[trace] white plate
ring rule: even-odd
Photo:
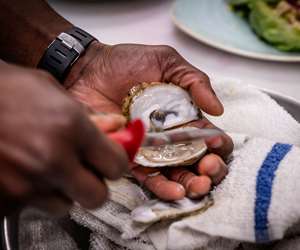
[[[282,52],[269,45],[258,38],[251,29],[248,23],[229,9],[228,0],[177,0],[174,4],[172,16],[173,21],[177,27],[190,36],[206,44],[222,50],[243,56],[253,58],[272,61],[293,62],[300,62],[300,53],[292,52]]]

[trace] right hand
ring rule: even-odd
[[[43,208],[51,212],[65,213],[72,203],[76,201],[85,207],[91,209],[100,206],[107,197],[107,190],[103,178],[115,179],[120,177],[127,168],[128,160],[125,152],[121,147],[110,140],[98,130],[91,121],[80,104],[70,98],[50,75],[44,72],[5,64],[0,64],[0,71],[0,195],[0,215],[5,215],[20,207],[29,204]]]

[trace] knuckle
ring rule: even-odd
[[[202,77],[205,82],[208,83],[210,82],[210,78],[209,77],[206,73],[202,72]]]
[[[57,168],[58,164],[58,154],[59,148],[56,146],[58,145],[54,140],[50,140],[47,138],[40,144],[39,149],[39,153],[37,157],[37,163],[33,165],[35,165],[35,171],[39,174],[53,175],[55,172]]]
[[[160,57],[161,61],[165,63],[165,67],[166,69],[175,67],[179,65],[183,62],[183,59],[177,51],[177,50],[172,47],[168,45],[160,45],[159,47],[158,45],[158,50]]]
[[[167,54],[178,54],[177,50],[174,48],[168,45],[160,45],[159,48],[161,51]]]
[[[201,73],[199,80],[199,84],[203,85],[210,86],[210,80],[209,76],[205,73],[201,71],[200,73]]]

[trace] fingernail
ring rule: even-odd
[[[213,148],[219,148],[223,145],[223,141],[221,137],[213,137],[215,138],[208,139],[206,142],[208,146],[208,147]]]
[[[178,183],[177,187],[178,191],[182,192],[183,190],[185,193],[185,188],[180,184]]]

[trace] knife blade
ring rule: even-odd
[[[204,128],[188,127],[184,127],[186,128],[182,128],[164,131],[165,132],[152,132],[146,133],[143,141],[141,145],[141,147],[156,147],[165,145],[185,143],[190,143],[194,141],[211,138],[225,133],[222,130],[218,129]]]

